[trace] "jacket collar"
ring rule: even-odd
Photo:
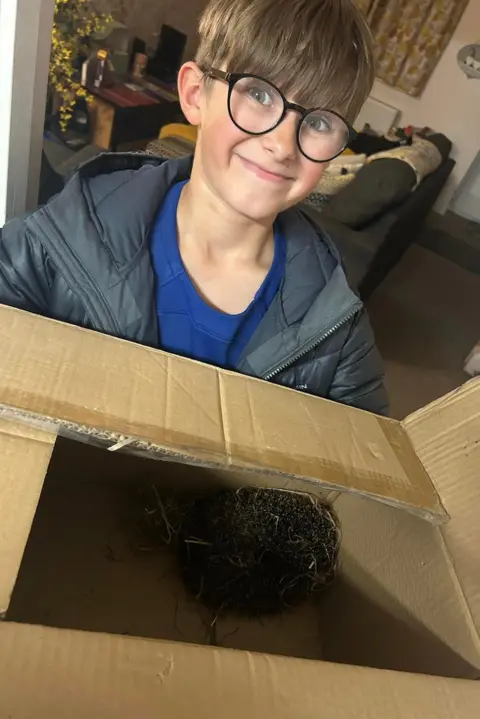
[[[252,375],[267,378],[289,365],[319,343],[345,321],[361,309],[362,303],[348,285],[337,249],[326,235],[299,209],[294,209],[280,215],[284,234],[287,239],[287,260],[284,281],[281,289],[245,350],[239,362],[238,369]]]
[[[266,377],[327,334],[346,317],[361,308],[361,302],[348,286],[337,249],[313,219],[299,208],[293,208],[279,215],[280,226],[287,241],[286,271],[281,289],[240,359],[238,369],[245,373]],[[77,169],[78,176],[89,186],[94,206],[97,183],[103,196],[115,182],[114,173],[150,168],[151,172],[135,173],[135,181],[141,191],[135,191],[135,203],[117,201],[115,223],[124,227],[141,228],[143,243],[148,242],[149,231],[164,196],[172,185],[191,176],[192,157],[167,161],[157,157],[136,153],[104,153]],[[135,253],[136,248],[132,247],[119,263],[128,262],[128,252]],[[131,238],[137,233],[133,231],[127,233]],[[105,178],[112,175],[110,182]]]

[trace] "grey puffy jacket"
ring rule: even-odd
[[[161,346],[155,302],[153,273],[149,244],[150,229],[163,197],[172,184],[189,176],[191,160],[170,161],[134,154],[104,154],[87,163],[74,174],[62,192],[33,214],[7,222],[0,234],[0,302],[151,346]],[[287,265],[281,288],[238,362],[238,371],[378,413],[386,413],[387,403],[382,381],[382,369],[371,329],[360,301],[348,286],[337,251],[330,241],[301,210],[293,209],[280,215],[281,227],[287,239]]]

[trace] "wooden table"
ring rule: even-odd
[[[182,116],[179,102],[173,93],[165,91],[163,98],[160,87],[158,94],[142,89],[131,89],[139,86],[134,83],[115,82],[111,87],[94,88],[88,85],[87,90],[95,97],[90,110],[92,125],[92,142],[99,147],[115,151],[120,144],[132,143],[157,138],[161,127],[166,124],[181,120]]]

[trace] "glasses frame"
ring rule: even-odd
[[[328,163],[343,153],[347,147],[351,144],[358,134],[347,120],[340,114],[336,111],[321,107],[305,108],[295,103],[289,102],[279,88],[273,83],[258,75],[250,73],[232,73],[212,68],[205,72],[205,76],[220,80],[225,82],[229,85],[228,94],[228,100],[227,104],[229,116],[234,125],[240,130],[245,133],[254,136],[261,136],[267,134],[275,129],[281,124],[289,111],[294,111],[300,115],[300,119],[297,126],[296,135],[297,146],[302,155],[312,162],[319,163]],[[247,131],[236,122],[231,111],[231,97],[235,84],[240,80],[246,78],[253,78],[268,84],[278,93],[283,102],[283,110],[281,115],[277,122],[269,129],[259,132],[255,132]],[[312,158],[303,151],[300,141],[300,133],[303,122],[309,114],[317,111],[322,111],[331,113],[343,121],[348,130],[348,135],[344,147],[338,152],[327,159],[319,160]]]

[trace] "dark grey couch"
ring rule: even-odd
[[[355,230],[341,223],[326,210],[321,212],[305,204],[305,209],[329,234],[341,252],[352,287],[357,288],[362,299],[367,299],[392,268],[400,259],[410,244],[414,242],[455,165],[454,161],[449,158],[434,172],[423,180],[416,190],[411,193],[406,200],[399,205],[390,209],[361,230]]]

